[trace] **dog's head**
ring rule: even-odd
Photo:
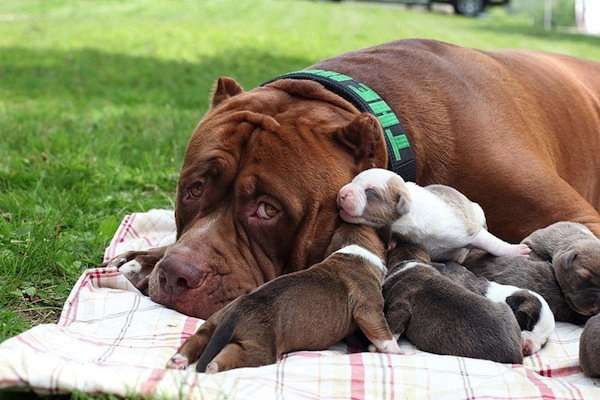
[[[504,300],[512,310],[521,330],[521,337],[522,351],[524,356],[528,356],[540,350],[542,346],[546,343],[555,326],[555,320],[552,312],[546,301],[537,293],[524,289],[514,292]]]
[[[230,301],[281,274],[305,268],[323,258],[332,234],[339,223],[336,206],[336,194],[339,188],[360,170],[387,165],[387,156],[381,128],[376,118],[368,114],[361,114],[350,104],[311,81],[282,80],[246,93],[232,78],[220,78],[217,83],[210,110],[197,127],[189,143],[178,183],[176,209],[177,243],[169,248],[150,276],[149,293],[152,299],[189,315],[206,318]]]
[[[390,224],[408,210],[410,199],[408,190],[404,181],[399,175],[384,169],[374,168],[359,173],[352,181],[341,188],[338,194],[337,200],[340,211],[340,215],[343,220],[350,223],[364,224],[378,228]]]
[[[564,250],[553,256],[553,265],[557,280],[568,304],[573,310],[582,315],[589,316],[594,315],[600,312],[600,240],[594,238],[589,239],[578,240]]]

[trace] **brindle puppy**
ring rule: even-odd
[[[182,368],[198,359],[197,371],[214,373],[234,368],[258,366],[273,363],[285,353],[298,350],[323,350],[354,332],[358,327],[381,352],[399,353],[399,348],[389,329],[384,316],[381,283],[386,269],[383,261],[385,249],[376,233],[369,227],[344,224],[335,232],[329,252],[333,253],[322,262],[308,269],[276,278],[247,295],[240,297],[209,318],[192,337],[187,340],[169,362],[168,368]]]

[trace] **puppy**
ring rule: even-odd
[[[322,262],[308,269],[279,277],[261,286],[249,294],[238,298],[208,319],[193,336],[189,338],[167,364],[167,368],[185,368],[190,363],[199,359],[197,366],[199,372],[213,373],[239,367],[251,367],[273,363],[285,353],[298,350],[323,350],[348,336],[358,327],[380,352],[399,353],[399,348],[390,331],[383,313],[384,302],[381,291],[381,283],[386,270],[383,260],[385,247],[373,229],[365,226],[343,224],[335,233],[328,251],[330,255]]]
[[[416,243],[423,245],[430,256],[437,261],[460,260],[459,252],[463,247],[471,246],[484,249],[495,255],[527,255],[530,249],[524,244],[515,245],[504,242],[487,231],[484,212],[478,204],[472,202],[455,189],[442,185],[431,185],[423,187],[411,182],[406,182],[398,175],[390,171],[382,169],[369,169],[359,174],[339,191],[337,199],[341,218],[347,222],[379,227],[391,225],[392,231]]]
[[[480,250],[471,250],[462,264],[476,275],[499,283],[528,289],[538,293],[546,300],[557,321],[573,323],[583,325],[589,317],[600,311],[600,240],[589,234],[587,228],[579,224],[568,222],[560,222],[534,232],[522,241],[532,248],[530,257],[496,257]]]
[[[407,244],[395,247],[388,252],[388,264],[389,271],[384,281],[383,290],[385,302],[385,315],[393,334],[397,337],[404,335],[419,349],[433,353],[485,359],[505,363],[522,363],[522,353],[519,327],[510,309],[506,304],[493,302],[455,283],[425,262],[429,258],[421,246]]]
[[[478,277],[463,266],[454,262],[447,263],[436,263],[430,264],[441,273],[456,283],[475,293],[479,294],[494,302],[505,303],[511,308],[521,330],[521,344],[523,356],[528,356],[540,350],[547,341],[555,326],[554,316],[548,304],[544,298],[535,292],[510,285],[504,285],[489,281],[482,277]]]
[[[552,262],[554,274],[566,301],[570,308],[579,314],[586,316],[591,316],[600,312],[600,240],[586,227],[580,224],[571,222],[558,222],[547,227],[536,231],[523,241],[532,247],[537,255],[541,258]]]
[[[582,334],[580,338],[579,357],[580,365],[586,375],[592,377],[600,377],[600,315],[596,315],[588,320],[585,326]]]
[[[575,243],[595,243],[597,248],[600,244],[600,240],[584,225],[578,223],[567,221],[561,221],[550,225],[545,228],[539,229],[528,236],[521,242],[535,247],[534,255],[541,259],[550,261],[560,253],[565,251]]]

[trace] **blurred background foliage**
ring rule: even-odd
[[[518,14],[522,14],[528,16],[532,24],[540,26],[544,26],[545,0],[512,0],[509,11]],[[575,27],[576,22],[575,15],[575,0],[553,0],[552,11],[552,17],[551,21],[553,27]]]

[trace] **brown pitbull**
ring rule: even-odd
[[[282,79],[246,92],[231,78],[218,79],[209,111],[198,125],[188,145],[178,185],[176,209],[178,243],[168,248],[150,275],[147,290],[153,300],[190,315],[206,318],[235,298],[284,273],[304,269],[321,260],[337,225],[336,193],[344,183],[366,168],[387,166],[383,129],[376,118],[359,112],[355,106],[315,81]],[[344,73],[374,89],[394,110],[405,127],[416,156],[417,183],[423,186],[435,183],[452,186],[485,209],[489,231],[509,242],[517,242],[533,231],[559,220],[578,221],[600,236],[600,64],[559,55],[522,51],[485,52],[428,40],[403,40],[349,53],[322,62],[312,67]]]

